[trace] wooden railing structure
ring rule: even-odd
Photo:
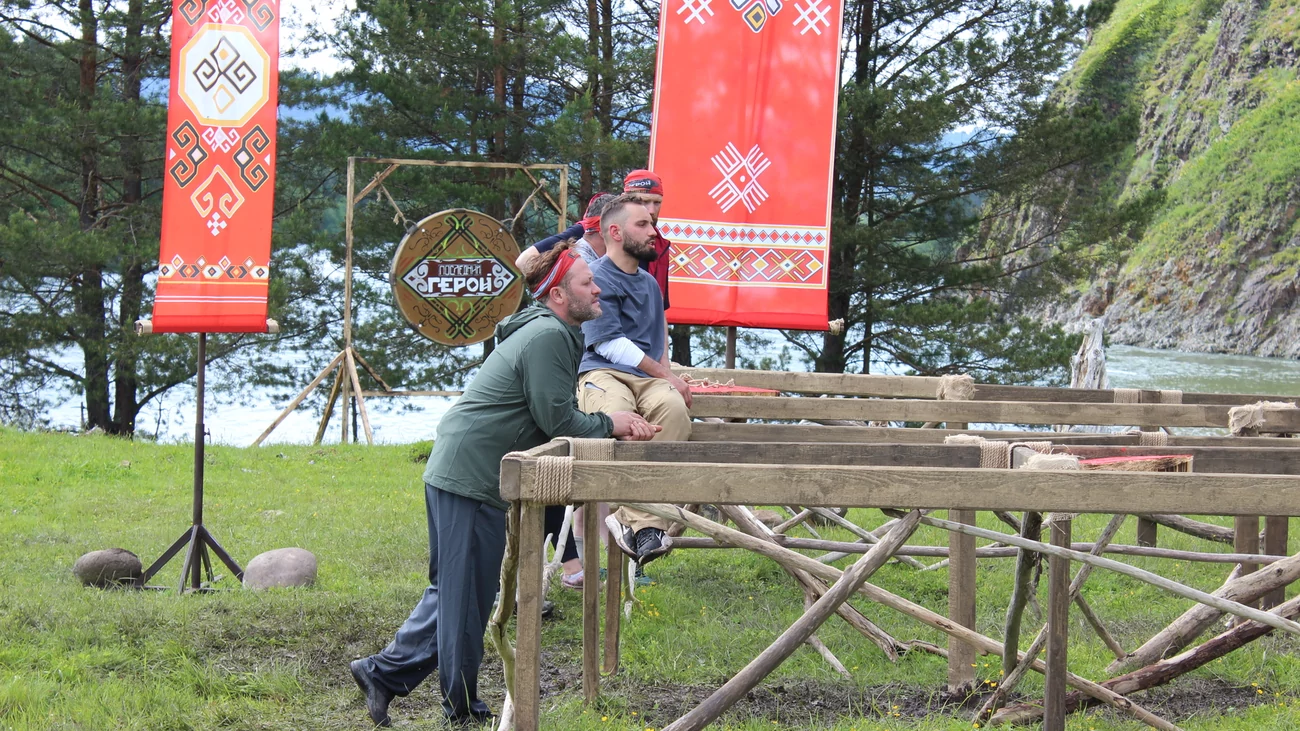
[[[1274,628],[1300,635],[1300,599],[1282,603],[1279,593],[1300,575],[1300,556],[1286,556],[1286,517],[1300,512],[1300,440],[1283,437],[1161,436],[1162,446],[1142,446],[1158,426],[1227,426],[1230,408],[1279,397],[1182,393],[1174,404],[1167,392],[1124,393],[1120,404],[1109,391],[977,385],[973,401],[935,400],[936,378],[692,370],[694,376],[793,393],[850,396],[846,398],[695,397],[695,417],[935,421],[960,428],[940,429],[696,422],[690,442],[623,443],[600,440],[558,440],[502,460],[501,495],[512,502],[512,534],[497,615],[508,617],[518,580],[517,654],[502,653],[515,663],[511,693],[514,729],[538,729],[544,506],[554,504],[608,503],[638,506],[699,531],[707,538],[678,538],[679,548],[746,548],[779,561],[814,600],[808,612],[764,653],[711,697],[665,730],[702,729],[763,678],[833,614],[840,614],[889,654],[909,650],[935,651],[948,655],[950,689],[970,685],[975,653],[1003,655],[1009,678],[1030,668],[1045,673],[1044,729],[1063,729],[1066,711],[1080,702],[1067,685],[1162,729],[1178,728],[1124,697],[1154,675],[1180,674]],[[1169,660],[1159,659],[1172,645],[1157,648],[1154,663],[1183,662],[1174,668],[1148,666],[1099,684],[1073,675],[1066,669],[1066,621],[1071,602],[1088,612],[1078,590],[1093,566],[1121,572],[1195,601],[1215,618],[1226,612],[1247,620],[1218,638]],[[1027,556],[1030,551],[1049,555],[1049,624],[1034,645],[1047,644],[1047,662],[1037,661],[1038,645],[1018,654],[1016,640],[1000,642],[973,631],[976,557]],[[1236,516],[1233,554],[1177,552],[1149,546],[1109,545],[1125,515],[1154,517],[1192,514]],[[898,517],[856,543],[789,538],[758,525],[744,505],[798,505],[807,513],[826,507],[881,508]],[[583,688],[588,702],[598,695],[601,670],[616,672],[624,559],[611,543],[606,587],[604,644],[600,642],[599,583],[586,581],[583,600]],[[947,556],[950,581],[948,613],[938,614],[867,582],[869,575],[891,558],[910,555]],[[1236,579],[1212,596],[1103,557],[1102,553],[1161,555],[1253,565],[1270,564],[1274,570]],[[1024,470],[1040,450],[1086,458],[1177,454],[1191,458],[1192,473]],[[857,593],[949,635],[948,651],[882,636],[844,600]],[[1144,425],[1147,434],[1081,434],[1035,431],[966,431],[970,423]],[[1011,511],[1048,515],[1049,543],[1007,532],[976,528],[975,512],[982,509],[1014,522]],[[980,467],[984,447],[942,442],[958,433],[1019,442],[1039,441],[1033,448],[1007,446],[1008,468]],[[1070,514],[1107,513],[1117,516],[1092,543],[1072,543]],[[1300,408],[1273,408],[1265,414],[1266,432],[1300,432]],[[913,529],[922,523],[950,531],[949,547],[906,546]],[[793,548],[829,550],[863,556],[844,573]],[[725,527],[674,505],[716,504],[739,530]],[[598,576],[600,544],[585,543],[585,576]],[[992,719],[1022,720],[1036,711],[1012,706]],[[1117,668],[1150,648],[1126,654],[1111,641]],[[597,535],[596,509],[587,509],[586,535]],[[1272,611],[1249,606],[1265,594],[1272,598]],[[1007,546],[975,549],[977,535]],[[1262,553],[1259,544],[1260,515],[1269,516]],[[935,509],[948,510],[947,521],[928,514]],[[1208,626],[1204,616],[1178,621]],[[1070,563],[1084,566],[1071,582]]]

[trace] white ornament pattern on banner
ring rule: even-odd
[[[214,152],[228,152],[233,146],[239,142],[241,136],[238,131],[232,129],[228,130],[218,127],[205,127],[202,134],[202,138]]]
[[[742,157],[733,143],[729,142],[723,150],[712,158],[712,162],[722,175],[722,180],[708,193],[718,204],[723,212],[727,212],[738,202],[742,202],[750,213],[770,197],[756,178],[772,164],[755,144],[746,155]]]
[[[799,35],[803,35],[811,30],[818,35],[822,35],[822,29],[817,26],[819,22],[829,29],[830,23],[828,16],[832,9],[829,5],[823,7],[820,0],[806,0],[808,7],[802,7],[796,2],[795,7],[799,14],[793,24],[798,27],[801,22],[805,24]]]
[[[712,0],[683,0],[682,4],[677,11],[677,15],[681,15],[684,11],[689,13],[683,23],[688,24],[693,20],[698,20],[701,25],[705,24],[707,20],[702,14],[707,13],[711,18],[714,14],[711,8],[711,4]]]

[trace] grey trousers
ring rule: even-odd
[[[484,635],[499,586],[499,574],[505,546],[506,512],[481,502],[425,485],[430,549],[429,586],[393,640],[383,651],[366,659],[365,666],[375,680],[398,696],[405,696],[437,668],[445,713],[450,718],[486,717],[491,711],[477,696],[477,678],[484,650]]]

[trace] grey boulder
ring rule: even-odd
[[[84,585],[103,588],[125,584],[129,585],[138,583],[143,574],[142,562],[133,552],[120,548],[111,548],[87,553],[78,558],[73,567],[73,572]]]
[[[283,587],[302,587],[314,585],[317,573],[317,560],[311,552],[300,548],[282,548],[263,553],[253,558],[245,568],[243,582],[246,589],[261,589]]]

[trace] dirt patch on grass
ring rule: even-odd
[[[815,728],[833,724],[842,719],[921,719],[934,716],[967,719],[981,706],[989,690],[953,698],[941,689],[894,683],[862,686],[846,683],[786,680],[764,683],[749,693],[722,718],[725,723],[754,719],[775,721],[780,726]],[[1134,695],[1134,699],[1154,712],[1176,723],[1211,713],[1228,713],[1277,701],[1271,692],[1259,693],[1259,687],[1238,687],[1217,679],[1186,678],[1165,687]],[[639,721],[655,728],[665,725],[697,706],[719,686],[663,683],[649,684],[617,676],[602,681],[600,709],[622,714],[635,710]],[[554,660],[572,654],[543,652],[542,696],[581,695],[581,665],[564,662],[557,664]],[[484,668],[484,677],[500,678],[500,665]],[[1107,707],[1087,712],[1118,713]],[[1012,701],[1037,700],[1017,694]]]

